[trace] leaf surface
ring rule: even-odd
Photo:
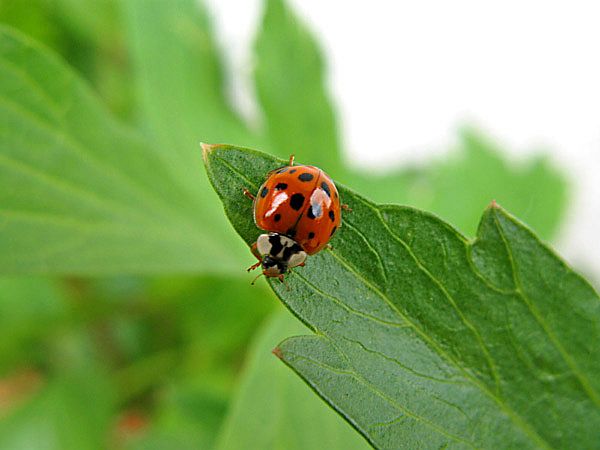
[[[227,225],[213,202],[207,201],[211,193],[206,189],[184,187],[171,170],[172,163],[169,157],[141,137],[113,121],[88,88],[75,74],[46,50],[16,32],[0,27],[0,273],[136,273],[197,271],[220,272],[237,269],[234,255],[242,249],[226,230]],[[201,172],[199,158],[195,170]]]
[[[239,391],[234,398],[225,423],[221,430],[216,450],[274,450],[278,449],[297,450],[320,448],[331,450],[344,450],[367,449],[368,445],[338,416],[312,393],[309,387],[272,357],[271,351],[276,343],[287,336],[306,333],[307,329],[285,311],[278,311],[265,325],[256,338],[249,352],[249,360],[240,381]]]
[[[493,203],[483,214],[475,240],[470,241],[435,216],[407,207],[375,204],[339,185],[341,197],[352,209],[332,243],[335,250],[321,251],[287,278],[288,289],[278,283],[270,284],[289,309],[315,331],[315,335],[290,338],[279,345],[278,355],[352,424],[377,448],[539,448],[594,447],[600,440],[600,299],[588,283],[572,270],[520,222]],[[242,184],[255,191],[268,173],[285,162],[251,150],[218,145],[206,148],[205,159],[209,176],[233,225],[248,245],[261,233],[252,222],[252,206],[236,187]]]

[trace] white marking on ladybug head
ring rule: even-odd
[[[291,268],[296,267],[304,263],[307,257],[307,253],[301,250],[300,251],[291,255],[288,261],[288,267]]]
[[[261,234],[258,238],[256,244],[258,245],[256,246],[258,253],[262,256],[269,255],[271,251],[272,246],[270,242],[269,241],[269,235],[267,234]]]

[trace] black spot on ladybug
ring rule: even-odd
[[[312,206],[308,209],[307,214],[308,218],[313,219],[318,218],[322,216],[322,208],[320,203],[315,203],[311,205]]]
[[[294,174],[297,170],[298,169],[292,169],[291,171],[290,169],[290,174]]]
[[[288,167],[284,167],[280,169],[275,172],[278,173],[278,174],[286,172],[288,169]]]
[[[267,187],[263,187],[263,189],[261,191],[260,195],[262,198],[266,197],[267,193],[268,193],[268,189]]]
[[[308,237],[308,239],[313,239],[315,237],[315,233],[313,232],[309,232]]]
[[[298,178],[299,180],[305,182],[311,181],[314,177],[312,174],[308,173],[303,173],[298,176]]]
[[[285,183],[278,183],[275,187],[276,190],[284,190],[289,186]]]
[[[290,203],[291,208],[297,211],[301,209],[303,205],[305,199],[304,195],[299,193],[296,193],[291,196]]]
[[[281,214],[275,214],[274,219],[275,223],[276,222],[280,221],[281,217]]]
[[[334,210],[330,210],[328,214],[330,219],[332,220],[330,221],[335,221],[335,215],[333,211]]]
[[[330,237],[333,236],[333,235],[336,231],[337,227],[335,226],[334,226],[330,234]]]
[[[330,196],[331,198],[331,194],[329,186],[326,182],[323,181],[321,184],[321,188],[325,191],[329,198]]]

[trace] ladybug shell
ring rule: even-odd
[[[339,195],[336,187],[330,177],[317,167],[297,165],[283,167],[272,172],[260,188],[257,194],[254,205],[254,217],[256,225],[263,230],[279,233],[290,237],[296,241],[307,254],[311,255],[320,251],[328,242],[340,225],[341,221],[341,212]]]

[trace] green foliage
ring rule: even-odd
[[[289,276],[286,287],[271,281],[271,285],[289,309],[314,330],[316,335],[291,338],[282,343],[276,353],[378,448],[397,448],[399,441],[411,449],[426,443],[426,447],[546,448],[593,447],[600,438],[600,300],[592,287],[539,241],[528,228],[493,203],[484,213],[475,240],[471,242],[435,216],[407,207],[374,204],[340,185],[340,197],[352,208],[333,242],[334,250],[323,251]],[[259,233],[251,218],[251,205],[233,186],[243,185],[256,191],[266,172],[286,163],[258,152],[227,146],[213,146],[205,150],[206,169],[231,222],[247,244],[253,243]]]
[[[117,0],[97,0],[92,4],[75,0],[8,0],[0,3],[0,22],[10,26],[39,41],[63,57],[86,79],[92,82],[95,89],[109,108],[121,118],[131,118],[132,99],[130,84],[130,72],[123,41],[123,32],[118,15]]]
[[[231,109],[225,97],[223,71],[206,12],[201,4],[192,0],[180,0],[171,2],[135,0],[123,3],[128,40],[132,53],[141,124],[148,135],[155,141],[166,159],[167,165],[179,182],[191,187],[195,195],[203,196],[208,184],[198,169],[201,164],[198,148],[200,139],[221,142],[225,141],[237,143],[258,142]]]
[[[110,388],[104,375],[95,371],[87,370],[82,372],[71,374],[58,380],[52,380],[36,395],[32,401],[20,408],[5,420],[0,421],[0,448],[15,450],[73,450],[106,448],[108,441],[106,431],[112,419],[112,399],[109,395]]]
[[[323,448],[330,450],[348,450],[369,448],[365,442],[332,410],[310,392],[309,388],[276,360],[271,353],[274,344],[289,336],[306,333],[307,329],[290,315],[282,311],[275,314],[259,333],[249,351],[249,361],[240,381],[239,390],[233,401],[229,414],[221,431],[216,449],[221,450],[281,449],[292,450]]]
[[[332,176],[343,171],[335,117],[331,103],[325,90],[322,58],[315,42],[310,34],[281,0],[268,0],[262,25],[256,44],[256,60],[255,81],[258,98],[264,114],[268,134],[273,148],[283,157],[287,153],[295,153],[315,165],[328,168]],[[211,140],[207,138],[206,142],[219,142]]]
[[[98,103],[87,87],[67,68],[44,50],[24,37],[6,29],[0,29],[0,169],[0,221],[4,227],[0,239],[0,272],[5,273],[55,273],[182,272],[202,269],[213,273],[237,267],[235,255],[240,249],[231,236],[206,191],[193,194],[181,186],[175,176],[169,172],[170,163],[165,155],[139,136],[115,123]]]
[[[299,160],[324,167],[332,175],[378,201],[410,204],[436,212],[461,229],[470,233],[482,208],[494,198],[515,212],[545,237],[552,237],[565,206],[565,181],[542,159],[512,167],[493,146],[475,133],[466,133],[460,148],[448,157],[425,166],[375,175],[344,166],[334,110],[324,84],[326,62],[315,39],[282,0],[268,0],[254,49],[253,76],[263,121],[260,127],[247,127],[228,102],[225,73],[208,12],[197,0],[104,0],[89,4],[72,0],[10,0],[0,3],[0,21],[21,31],[0,27],[0,274],[121,275],[115,278],[0,279],[0,393],[9,393],[9,403],[0,395],[0,448],[123,448],[132,449],[211,448],[221,428],[218,445],[232,449],[249,435],[276,448],[277,444],[350,448],[365,446],[342,420],[267,352],[283,337],[303,332],[287,315],[272,321],[254,348],[225,426],[221,426],[249,339],[275,302],[263,284],[250,288],[242,269],[254,261],[245,247],[233,234],[201,166],[199,141],[232,143],[263,148],[283,158],[295,152]],[[119,433],[122,418],[140,416],[142,429]],[[250,218],[247,203],[234,220],[242,224]],[[22,393],[10,383],[16,379],[31,385]],[[132,278],[123,274],[161,274],[160,278]],[[254,168],[257,174],[273,166],[270,160]],[[232,196],[239,195],[241,183],[227,187]],[[194,277],[168,277],[164,274],[192,272]],[[360,245],[345,248],[352,255],[364,241],[355,236]],[[377,267],[369,267],[365,276],[377,276]],[[257,232],[248,221],[248,240]],[[130,122],[128,128],[117,122],[115,116]]]
[[[42,361],[45,350],[43,343],[44,337],[54,332],[60,323],[64,323],[66,319],[66,307],[63,295],[58,285],[48,280],[40,279],[8,279],[0,279],[0,376],[10,372],[13,367],[36,364]]]

